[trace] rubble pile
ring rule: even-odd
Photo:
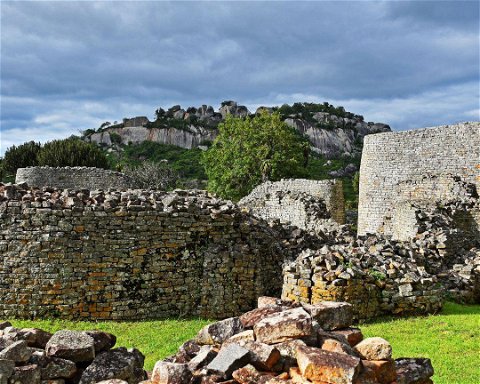
[[[276,384],[341,383],[372,384],[376,383],[417,384],[430,384],[433,370],[429,359],[392,359],[392,345],[380,337],[364,338],[360,329],[351,327],[353,318],[353,306],[344,302],[323,302],[315,305],[303,304],[267,297],[259,297],[257,308],[238,317],[230,318],[205,326],[195,338],[184,343],[175,355],[156,363],[150,378],[144,384],[179,384],[186,383],[211,384],[215,383],[234,384]]]
[[[124,383],[136,384],[146,379],[147,375],[143,369],[144,357],[138,349],[113,348],[116,342],[116,337],[111,334],[99,331],[76,331],[62,330],[52,334],[40,329],[32,328],[17,329],[8,322],[0,322],[0,384],[120,384]]]

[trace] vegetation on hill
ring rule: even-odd
[[[299,135],[297,131],[282,122],[278,113],[269,114],[265,112],[252,118],[248,117],[244,119],[228,115],[224,121],[219,125],[219,133],[209,150],[204,153],[202,159],[208,179],[208,189],[224,198],[237,200],[246,195],[256,186],[267,180],[274,181],[290,177],[301,177],[305,175],[305,170],[308,160],[309,146],[307,141]]]
[[[480,336],[480,305],[461,305],[447,302],[439,315],[405,318],[397,317],[378,319],[360,326],[365,337],[380,336],[392,343],[395,358],[408,356],[417,357],[427,357],[431,359],[435,372],[433,379],[437,384],[449,384],[453,383],[478,384],[478,358],[480,351],[478,343]],[[145,366],[147,370],[152,370],[155,362],[175,353],[181,344],[196,335],[199,330],[211,321],[198,319],[182,320],[166,320],[131,322],[75,322],[59,320],[42,320],[36,321],[10,320],[15,327],[35,327],[54,332],[62,329],[85,330],[97,329],[115,334],[117,338],[117,346],[136,347],[146,355]]]

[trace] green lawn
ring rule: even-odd
[[[435,371],[434,380],[436,384],[476,384],[480,383],[480,305],[466,306],[450,303],[446,303],[442,312],[437,315],[422,317],[392,319],[388,318],[360,325],[365,337],[380,336],[391,342],[395,357],[428,357],[432,360]],[[202,326],[209,322],[205,320],[193,319],[195,320],[178,320],[127,322],[71,322],[56,320],[33,321],[13,320],[13,325],[17,327],[38,327],[52,332],[65,328],[78,330],[97,329],[115,334],[118,338],[117,346],[138,347],[146,356],[146,370],[152,370],[155,361],[174,353],[182,342],[194,336]]]
[[[431,359],[435,372],[433,379],[436,384],[476,384],[480,383],[480,305],[472,305],[468,306],[451,303],[445,303],[443,310],[440,314],[422,317],[391,319],[383,319],[367,324],[360,325],[365,337],[380,336],[391,342],[393,348],[394,358],[405,357],[427,357]]]

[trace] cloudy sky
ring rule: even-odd
[[[66,137],[88,128],[95,128],[105,121],[114,121],[137,114],[153,118],[155,108],[180,104],[185,107],[209,104],[217,108],[221,101],[232,99],[253,109],[260,105],[278,105],[300,101],[319,102],[327,101],[364,116],[369,121],[384,122],[399,130],[479,119],[479,1],[406,1],[228,2],[219,2],[21,1],[1,1],[1,137],[0,155],[12,144],[20,144],[28,140],[44,141]]]

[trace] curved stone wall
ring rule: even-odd
[[[209,318],[228,317],[253,308],[257,297],[264,294],[277,295],[281,292],[281,265],[284,259],[298,252],[295,239],[290,239],[282,227],[273,227],[244,213],[234,204],[214,198],[203,192],[185,192],[167,193],[132,190],[128,191],[98,192],[67,190],[23,190],[16,186],[0,186],[0,318],[19,317],[23,318],[56,317],[75,319],[139,319],[187,316],[201,316]],[[282,244],[287,239],[289,246]]]
[[[358,229],[358,234],[377,233],[392,236],[394,230],[392,224],[395,219],[397,203],[407,195],[410,201],[427,198],[431,203],[454,197],[449,188],[450,178],[445,176],[455,175],[465,182],[474,184],[480,192],[480,122],[471,122],[410,131],[369,135],[365,137],[360,170],[360,183]],[[480,214],[474,213],[477,224],[480,229]]]
[[[119,172],[112,171],[93,167],[29,167],[27,168],[18,168],[16,176],[16,184],[25,183],[32,187],[42,187],[46,186],[55,188],[66,189],[125,189],[133,187],[131,180],[125,175]]]
[[[277,182],[266,182],[256,187],[250,194],[239,201],[239,205],[251,209],[253,214],[266,220],[277,219],[284,223],[292,224],[303,229],[310,229],[318,224],[320,220],[325,220],[330,217],[340,224],[345,224],[345,212],[342,180],[320,180],[294,179],[285,179]],[[322,207],[319,206],[318,202],[322,202]]]

